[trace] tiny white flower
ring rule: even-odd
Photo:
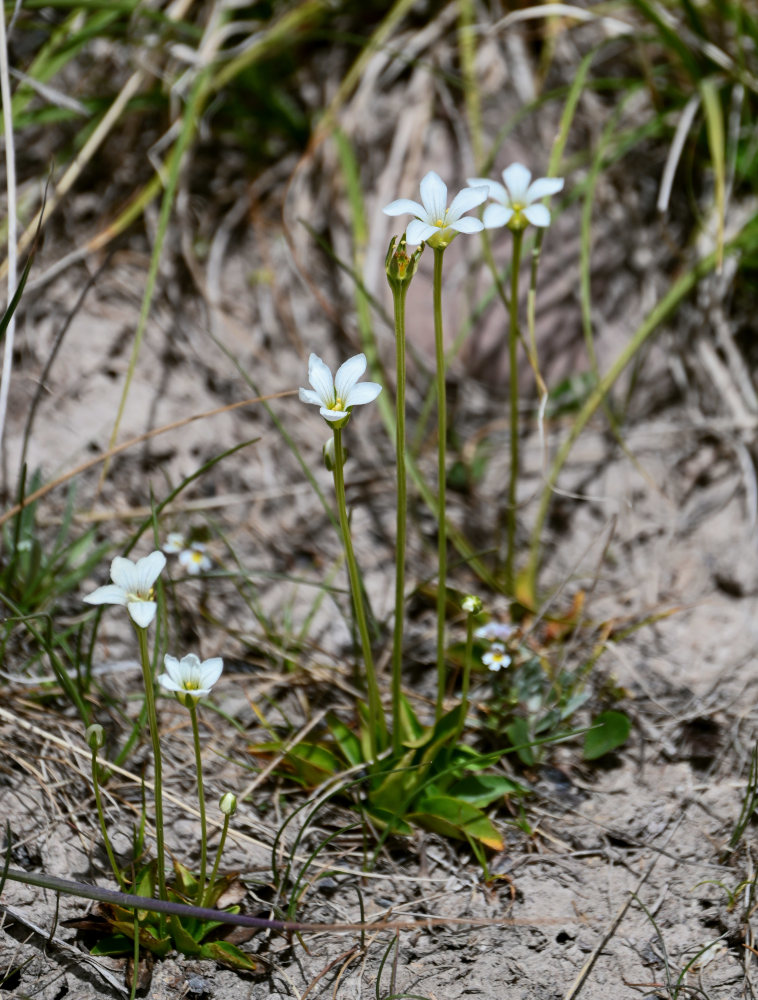
[[[179,553],[178,560],[181,566],[185,568],[188,574],[193,575],[198,575],[211,569],[213,564],[210,558],[206,553],[206,548],[204,544],[199,542],[193,542],[189,548],[183,548]]]
[[[167,537],[166,543],[162,547],[163,553],[174,554],[179,554],[185,547],[185,540],[184,535],[180,532],[170,532]]]
[[[299,397],[301,401],[320,406],[320,413],[329,423],[346,422],[353,406],[370,403],[378,396],[382,388],[378,383],[370,382],[358,383],[358,379],[364,374],[367,364],[365,355],[361,353],[344,362],[333,377],[330,368],[314,353],[310,353],[308,375],[312,389],[299,388]]]
[[[483,223],[478,219],[471,217],[462,218],[464,213],[484,202],[489,193],[488,181],[480,186],[463,188],[454,198],[448,209],[447,204],[447,186],[436,172],[430,170],[420,182],[421,204],[409,199],[397,199],[384,207],[383,212],[391,217],[410,213],[415,217],[406,228],[406,243],[413,245],[425,242],[434,248],[445,248],[458,233],[474,233],[483,230]]]
[[[152,623],[158,606],[154,600],[154,585],[166,564],[166,559],[162,552],[154,551],[149,555],[134,562],[128,558],[116,557],[112,561],[110,574],[113,584],[100,587],[84,598],[84,602],[96,605],[103,604],[121,605],[127,607],[130,617],[140,628],[146,628]]]
[[[492,622],[490,622],[476,629],[474,635],[478,638],[493,641],[505,642],[516,630],[516,626]]]
[[[523,230],[529,222],[538,227],[547,227],[551,220],[550,211],[543,205],[534,203],[562,190],[564,183],[563,178],[538,178],[532,182],[530,170],[519,163],[513,163],[502,172],[503,184],[483,178],[468,178],[469,185],[485,185],[488,189],[488,195],[497,203],[486,205],[482,222],[487,229],[507,226],[514,230]]]
[[[166,672],[158,676],[158,681],[162,687],[175,693],[178,700],[186,706],[189,699],[195,703],[210,693],[213,686],[219,678],[223,669],[223,659],[217,657],[202,661],[194,654],[188,654],[180,660],[167,654],[164,658]]]
[[[504,646],[499,643],[495,643],[488,652],[482,656],[482,662],[487,666],[490,671],[496,672],[509,666],[513,659],[507,654]]]

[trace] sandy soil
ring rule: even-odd
[[[541,587],[563,608],[584,591],[583,621],[566,659],[577,663],[607,624],[641,626],[606,646],[593,685],[613,680],[635,725],[627,746],[593,766],[581,761],[580,741],[554,748],[544,767],[519,776],[533,791],[525,806],[531,834],[519,828],[515,802],[496,814],[508,847],[490,860],[489,882],[464,848],[420,831],[411,841],[395,843],[364,873],[360,837],[346,834],[315,865],[297,911],[300,919],[337,923],[367,917],[422,922],[399,933],[392,955],[390,931],[313,934],[301,941],[259,934],[243,946],[261,958],[259,975],[243,975],[177,956],[154,965],[149,997],[265,1000],[421,996],[437,1000],[545,1000],[703,997],[719,1000],[753,997],[754,824],[731,854],[724,851],[740,812],[757,728],[755,490],[752,452],[756,423],[749,369],[728,338],[744,318],[728,313],[730,271],[709,281],[641,356],[620,445],[599,416],[580,439],[562,475],[546,535]],[[352,685],[344,580],[314,606],[321,582],[339,560],[339,540],[270,413],[256,403],[148,440],[117,458],[98,492],[98,467],[78,478],[79,524],[99,523],[98,534],[118,546],[148,509],[151,487],[159,499],[221,450],[253,441],[192,484],[161,517],[161,529],[207,533],[215,571],[202,581],[184,581],[174,561],[172,642],[227,662],[206,722],[208,799],[230,788],[245,791],[226,862],[246,879],[250,912],[267,912],[275,829],[301,798],[279,778],[258,782],[250,746],[266,737],[257,715],[298,727],[333,705],[348,707]],[[178,227],[163,272],[119,434],[120,441],[192,414],[304,384],[309,350],[333,363],[363,348],[352,285],[297,220],[307,219],[352,266],[350,230],[335,149],[327,142],[296,166],[293,160],[252,187],[236,178],[237,198],[218,222],[208,257],[197,261]],[[90,259],[47,281],[46,270],[71,247],[66,227],[57,227],[39,259],[21,323],[6,463],[16,469],[28,409],[61,324],[98,264],[105,265],[75,315],[44,386],[26,458],[50,480],[106,447],[128,363],[149,257],[145,234],[130,235],[107,261]],[[76,717],[58,701],[53,711],[38,706],[39,676],[27,672],[22,643],[2,665],[7,686],[0,717],[0,812],[13,829],[13,866],[107,883],[105,858],[97,844],[87,757]],[[391,197],[414,196],[418,177],[432,165],[460,184],[472,167],[458,130],[436,124],[440,98],[430,75],[419,68],[404,83],[408,111],[397,128],[395,90],[366,117],[367,92],[357,91],[341,121],[359,151],[378,143],[387,155],[364,160],[370,242],[359,254],[365,286],[388,311],[382,261],[392,227],[379,210]],[[598,186],[593,254],[594,315],[600,370],[604,370],[669,281],[673,261],[653,209],[662,154],[654,150],[633,184],[610,169]],[[122,963],[87,957],[63,919],[83,914],[86,904],[8,882],[2,891],[1,996],[84,999],[124,995]],[[452,498],[454,518],[485,548],[506,481],[504,314],[494,301],[449,371],[453,421],[463,454],[487,425],[495,446],[482,480]],[[351,421],[348,475],[354,534],[374,612],[385,628],[391,617],[394,519],[391,445],[375,411]],[[577,305],[579,204],[570,202],[544,241],[538,312],[539,351],[548,385],[587,368]],[[178,705],[161,704],[170,804],[169,848],[196,863],[198,831],[187,719]],[[114,610],[103,618],[95,660],[97,683],[133,715],[139,677],[129,630]],[[412,420],[418,420],[431,370],[430,261],[424,261],[408,300],[412,350]],[[449,339],[489,280],[473,240],[450,248],[444,306]],[[325,431],[316,414],[292,396],[271,404],[328,496],[331,480],[319,461]],[[126,853],[148,755],[143,746],[108,790],[117,850]],[[497,131],[499,94],[512,109],[524,100],[495,40],[484,40],[480,59],[488,129]],[[413,600],[407,652],[409,687],[428,695],[435,624],[424,600]],[[524,122],[497,161],[525,160],[539,172],[556,129],[556,116]],[[413,499],[409,594],[433,574],[434,525],[420,500]],[[544,458],[525,403],[523,540],[532,519]],[[299,872],[311,848],[350,818],[330,804],[297,848],[291,832],[282,849]],[[392,327],[376,308],[380,362],[392,372]],[[65,499],[60,489],[40,509],[43,531],[54,531]],[[568,425],[560,419],[548,425],[547,448],[553,454]],[[54,614],[63,622],[82,613],[75,593]],[[432,480],[435,460],[431,430],[420,461]],[[529,57],[512,36],[509,66]],[[480,674],[474,701],[487,703],[488,679]],[[454,583],[467,590],[474,579],[459,568]],[[595,129],[590,98],[580,125]],[[437,923],[444,917],[471,918],[471,926]],[[504,600],[489,596],[494,614],[506,612]],[[307,642],[295,640],[309,615]]]

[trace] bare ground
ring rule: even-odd
[[[302,920],[357,921],[361,897],[368,918],[423,922],[398,934],[396,955],[386,957],[391,931],[310,934],[303,942],[259,934],[243,946],[261,957],[261,973],[249,977],[181,957],[155,963],[148,995],[157,998],[359,998],[405,992],[442,1000],[553,1000],[693,996],[724,1000],[753,996],[752,888],[739,887],[754,877],[754,825],[731,856],[723,853],[740,811],[756,729],[756,572],[752,451],[756,425],[747,364],[731,347],[745,317],[729,313],[730,273],[714,278],[657,338],[638,366],[621,449],[601,417],[586,430],[565,468],[556,497],[545,542],[542,588],[562,607],[584,591],[584,635],[565,654],[578,659],[604,623],[646,623],[609,644],[597,672],[621,688],[635,728],[627,747],[593,767],[581,762],[578,742],[554,749],[545,768],[521,776],[534,791],[525,806],[532,834],[519,830],[515,803],[499,813],[507,850],[491,858],[489,882],[464,848],[422,832],[387,849],[365,873],[360,837],[344,836],[315,866],[297,912]],[[245,792],[226,862],[246,879],[250,912],[266,912],[274,832],[300,798],[286,782],[258,779],[249,746],[265,737],[257,711],[274,724],[303,725],[328,706],[349,706],[353,686],[344,590],[329,591],[315,610],[294,674],[261,623],[264,616],[293,641],[339,556],[338,539],[271,417],[258,403],[154,438],[118,457],[99,493],[98,468],[79,477],[77,506],[116,546],[148,508],[151,486],[159,499],[218,452],[244,440],[254,442],[194,483],[161,519],[161,529],[208,530],[215,571],[205,580],[176,583],[172,642],[205,656],[224,655],[227,668],[213,695],[221,714],[206,716],[208,801],[230,788]],[[296,166],[290,162],[252,186],[238,181],[203,262],[193,256],[186,216],[166,260],[119,439],[256,394],[295,389],[303,383],[310,349],[334,362],[362,348],[351,282],[313,244],[300,219],[327,233],[337,252],[352,263],[347,210],[334,149],[325,142]],[[97,844],[83,735],[71,711],[39,707],[40,680],[24,675],[21,651],[5,660],[6,696],[0,715],[0,812],[13,829],[13,866],[105,882],[106,860]],[[118,246],[78,311],[47,377],[29,446],[28,463],[51,478],[106,447],[126,370],[148,262],[146,239],[139,234]],[[359,89],[341,117],[358,150],[383,149],[364,161],[370,238],[362,264],[365,285],[389,308],[381,267],[390,229],[379,208],[396,195],[414,196],[417,178],[431,165],[460,183],[473,165],[450,110],[439,82],[421,67],[404,79],[404,114],[397,119],[397,90]],[[660,154],[655,149],[635,179],[610,171],[598,188],[593,251],[596,337],[602,371],[664,288],[673,265],[653,207]],[[86,904],[7,882],[0,945],[2,996],[87,999],[122,995],[124,970],[116,960],[89,960],[62,919],[83,913]],[[484,314],[449,373],[453,418],[464,454],[487,425],[495,445],[482,480],[454,498],[453,518],[486,548],[506,479],[504,317],[496,301]],[[392,450],[376,411],[351,421],[348,475],[355,536],[374,612],[385,626],[391,615],[393,517]],[[578,205],[570,205],[547,234],[540,282],[538,333],[544,373],[549,384],[585,368],[577,301]],[[16,468],[27,411],[61,323],[98,262],[91,259],[30,290],[21,326],[7,464]],[[178,705],[161,701],[170,807],[169,847],[194,862],[198,835],[188,725]],[[129,633],[114,609],[102,621],[96,658],[96,680],[132,714],[139,676]],[[461,240],[449,250],[445,317],[449,336],[489,280],[474,247]],[[427,261],[409,295],[414,421],[427,391],[432,357]],[[329,478],[319,459],[325,432],[313,410],[288,397],[272,405],[328,496]],[[415,603],[408,639],[408,684],[427,695],[435,625],[423,601]],[[492,39],[479,56],[493,133],[499,95],[514,108],[524,99]],[[145,747],[109,787],[111,823],[127,832],[138,811]],[[421,501],[413,501],[409,593],[433,575],[433,524]],[[544,164],[556,122],[547,115],[523,124],[499,159]],[[536,434],[524,433],[523,520],[529,526],[544,457]],[[286,840],[297,872],[311,848],[348,818],[330,805],[297,850]],[[61,226],[36,265],[37,282],[70,246]],[[375,312],[381,363],[393,370],[390,326]],[[53,529],[62,507],[62,490],[44,502],[43,527]],[[547,428],[551,454],[567,426],[558,419]],[[596,132],[595,108],[588,96],[580,125]],[[54,613],[62,620],[81,613],[77,595]],[[509,66],[530,57],[510,35]],[[432,430],[421,462],[433,480]],[[483,674],[473,697],[483,705],[490,692]],[[475,579],[459,567],[454,582],[467,590]],[[471,918],[472,926],[436,923],[443,917]]]

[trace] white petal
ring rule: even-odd
[[[164,665],[168,675],[176,686],[181,683],[182,671],[180,661],[167,653],[164,657]]]
[[[382,390],[381,384],[371,382],[363,382],[354,386],[345,402],[347,406],[363,405],[371,402],[376,399]]]
[[[466,212],[482,204],[487,198],[489,194],[489,188],[485,186],[463,188],[455,197],[448,212],[447,221],[451,224],[455,222]]]
[[[468,178],[467,182],[470,187],[476,187],[487,186],[489,197],[505,205],[509,204],[510,199],[504,186],[498,182],[483,178]]]
[[[322,407],[320,411],[321,416],[328,421],[333,422],[338,421],[349,415],[344,411],[340,411],[332,410]]]
[[[210,690],[218,680],[223,670],[223,659],[219,657],[215,657],[202,662],[200,670],[200,683],[203,689]]]
[[[155,617],[157,609],[157,604],[152,601],[130,601],[127,606],[129,613],[133,621],[140,627],[146,629],[151,624]]]
[[[98,588],[93,592],[83,598],[84,602],[95,605],[104,604],[109,604],[125,606],[127,602],[126,592],[120,587],[112,584]]]
[[[491,203],[486,206],[483,217],[483,221],[484,227],[488,229],[501,227],[507,225],[514,213],[512,209],[501,204]]]
[[[450,228],[458,232],[471,234],[482,231],[484,227],[482,221],[473,217],[465,217],[451,223]]]
[[[141,594],[147,594],[151,589],[165,567],[166,563],[165,555],[160,551],[156,550],[149,555],[138,560],[135,567],[136,572],[139,583],[137,592]]]
[[[539,178],[530,185],[527,192],[527,202],[531,203],[536,200],[555,194],[562,190],[564,185],[564,180],[561,178]]]
[[[408,225],[406,232],[406,242],[410,245],[416,245],[423,242],[440,231],[438,228],[423,221],[418,219],[414,219]]]
[[[429,171],[422,180],[420,186],[422,200],[425,211],[426,221],[433,222],[444,220],[447,207],[447,186],[435,171]]]
[[[173,692],[183,690],[167,673],[165,673],[158,676],[157,680],[160,685],[166,689]]]
[[[347,405],[347,401],[352,389],[360,377],[364,374],[367,364],[365,354],[361,353],[344,362],[337,371],[334,382],[335,395]]]
[[[318,394],[312,390],[301,388],[299,390],[299,400],[307,403],[321,405],[322,401]]]
[[[403,214],[410,214],[414,216],[423,216],[426,214],[423,206],[413,200],[401,198],[390,203],[382,209],[383,213],[389,216],[395,216]]]
[[[125,557],[117,556],[112,560],[110,573],[113,583],[120,587],[126,592],[136,592],[138,584],[138,578],[136,564],[131,560]]]
[[[334,394],[334,384],[330,368],[314,353],[310,354],[309,361],[308,377],[310,383],[317,394],[321,403],[327,405],[333,402]]]
[[[551,217],[548,209],[542,204],[534,204],[525,208],[523,213],[529,222],[538,227],[545,227],[549,226]]]
[[[504,170],[502,174],[503,180],[511,197],[511,201],[525,203],[528,189],[531,178],[531,173],[526,167],[519,163],[514,163]]]

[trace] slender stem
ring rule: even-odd
[[[386,744],[387,729],[378,688],[362,594],[360,577],[352,543],[347,512],[343,467],[345,459],[341,437],[341,429],[334,427],[333,431],[334,437],[334,479],[340,525],[347,564],[356,622],[360,637],[365,668],[368,693],[370,752],[373,760],[377,758],[378,749]],[[379,732],[380,739],[376,740]]]
[[[405,413],[406,375],[405,346],[405,299],[408,285],[393,289],[396,348],[396,468],[397,494],[396,535],[395,610],[392,659],[392,694],[393,750],[399,753],[402,747],[402,737],[400,724],[402,681],[402,664],[404,616],[405,564],[407,505],[407,492],[405,454],[406,446]]]
[[[507,527],[505,573],[506,583],[509,593],[513,598],[515,589],[514,563],[517,499],[517,484],[519,468],[519,415],[518,411],[519,397],[517,351],[519,335],[518,312],[518,290],[522,236],[522,231],[513,231],[513,253],[512,260],[509,319],[510,431],[510,476],[507,501],[506,520]]]
[[[211,875],[206,889],[203,898],[199,901],[198,905],[202,906],[209,902],[212,896],[212,892],[215,882],[230,822],[230,815],[225,813],[222,830]]]
[[[207,862],[207,829],[201,753],[196,703],[193,698],[187,697],[187,706],[191,719],[197,777],[198,795],[201,829],[201,854],[197,903],[201,907],[205,891],[205,881]]]
[[[162,795],[162,767],[152,668],[148,649],[146,629],[135,626],[139,641],[140,655],[147,708],[148,722],[152,744],[154,763],[154,786],[158,881],[160,899],[164,900],[168,898],[166,888],[164,834]],[[160,930],[160,936],[165,937],[165,918],[163,915]]]
[[[109,837],[107,832],[98,776],[97,751],[93,749],[91,762],[92,770],[92,776],[95,799],[101,832],[106,851],[113,873],[121,891],[125,892],[127,887],[125,880],[117,864]]]
[[[472,663],[473,634],[475,618],[475,614],[468,612],[466,626],[466,641],[464,659],[464,669],[462,681],[461,696],[461,713],[454,743],[458,742],[463,730],[468,709],[468,696]]]
[[[443,247],[434,247],[434,272],[433,295],[435,339],[438,424],[438,494],[439,502],[438,525],[438,580],[437,603],[437,684],[436,720],[442,717],[446,683],[445,640],[445,618],[447,594],[446,584],[447,568],[446,482],[446,440],[447,436],[445,362],[441,297],[442,285],[442,275]]]

